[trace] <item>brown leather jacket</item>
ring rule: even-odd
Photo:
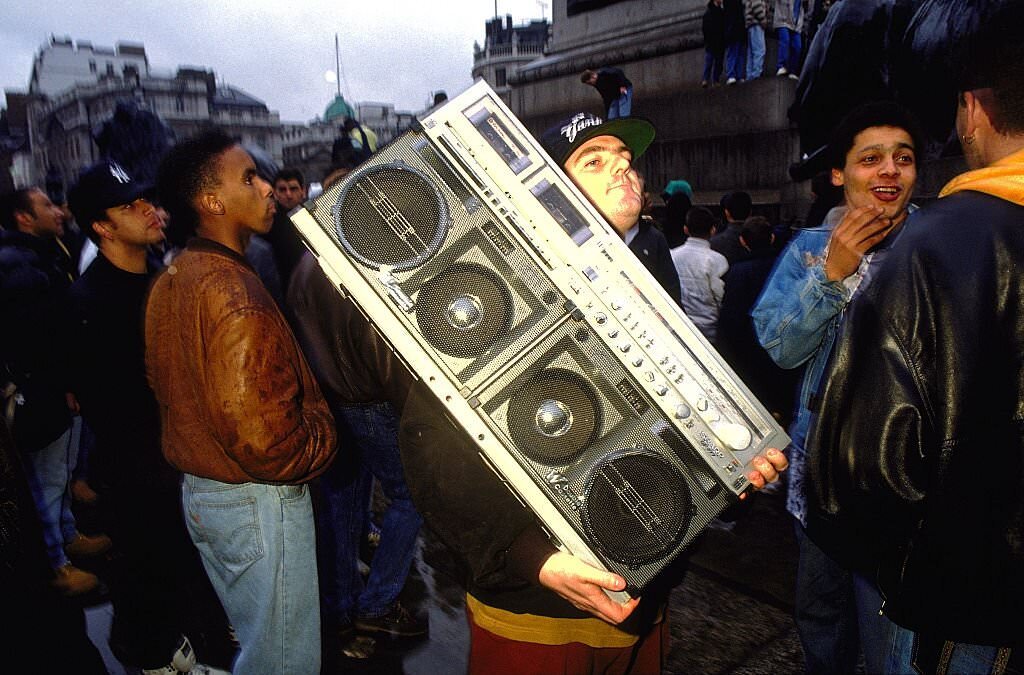
[[[335,425],[326,403],[284,318],[244,257],[216,242],[195,238],[156,281],[147,300],[145,330],[147,376],[156,396],[161,412],[163,453],[169,462],[183,472],[229,483],[253,482],[295,484],[307,481],[325,470],[336,454]]]

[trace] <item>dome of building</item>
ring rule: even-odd
[[[344,99],[342,95],[338,94],[325,110],[324,117],[325,121],[330,122],[336,120],[342,120],[346,117],[355,117],[355,111]]]

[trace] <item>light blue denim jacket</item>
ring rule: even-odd
[[[810,404],[819,387],[844,316],[844,311],[855,291],[861,291],[866,284],[856,287],[848,281],[829,281],[824,275],[824,257],[832,231],[841,219],[845,209],[837,208],[830,211],[821,226],[800,231],[783,251],[751,312],[758,340],[780,367],[790,369],[806,364],[795,415],[789,429],[791,444],[786,453],[789,460],[787,510],[805,524],[806,506],[803,485],[805,458],[805,441],[812,417]],[[879,249],[867,260],[865,267],[877,268],[897,236],[898,231],[888,237]]]

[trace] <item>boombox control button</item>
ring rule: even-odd
[[[656,376],[653,371],[646,371],[644,374],[645,379],[649,382],[654,382]],[[633,364],[638,367],[642,364],[642,359],[636,359]]]
[[[689,406],[685,404],[678,404],[675,409],[675,414],[676,418],[682,420],[688,418],[691,414],[691,410]]]
[[[709,402],[705,397],[701,397],[697,399],[696,406],[698,411],[702,412],[706,412],[709,408]]]
[[[627,342],[626,343],[622,343],[619,347],[620,351],[624,353],[628,353],[631,349],[631,344]]]
[[[752,439],[752,435],[749,429],[742,425],[734,423],[711,424],[711,429],[722,442],[734,451],[741,451],[746,449],[750,446]]]
[[[603,313],[599,313],[595,315],[595,322],[600,325],[607,323],[608,317]]]
[[[655,391],[658,396],[665,396],[669,390],[667,386],[663,384],[656,386]]]
[[[608,332],[608,337],[612,339],[616,338],[619,334],[619,330],[616,328],[614,328]]]
[[[583,270],[584,275],[591,281],[595,281],[599,275],[597,271],[592,267],[588,267]]]

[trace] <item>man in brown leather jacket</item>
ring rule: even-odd
[[[306,483],[326,469],[335,454],[334,423],[326,403],[283,317],[242,253],[251,234],[268,232],[275,212],[271,186],[259,177],[252,159],[244,149],[221,132],[212,131],[182,142],[161,163],[157,188],[172,219],[171,225],[194,238],[156,281],[146,304],[146,372],[161,411],[163,453],[170,463],[185,473],[182,498],[190,535],[242,645],[234,666],[234,673],[318,673],[320,669],[320,626],[313,515]]]

